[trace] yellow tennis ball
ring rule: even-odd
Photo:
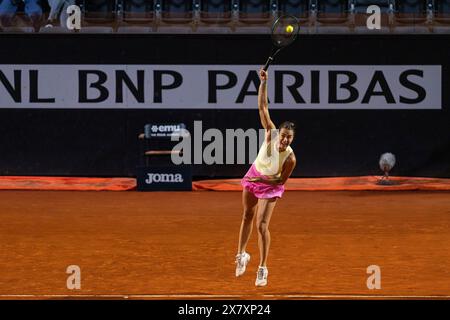
[[[292,33],[294,31],[294,27],[292,25],[288,25],[286,28],[286,32],[288,33]]]

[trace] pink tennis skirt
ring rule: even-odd
[[[257,198],[262,199],[281,198],[285,190],[284,185],[270,185],[265,183],[259,182],[250,182],[246,180],[246,178],[261,177],[267,177],[257,171],[255,166],[253,163],[252,165],[244,177],[241,181],[241,185],[250,192],[254,194]]]

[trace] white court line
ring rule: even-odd
[[[450,299],[450,296],[446,295],[349,295],[344,294],[340,295],[264,295],[264,297],[271,297],[275,298],[279,297],[290,298],[313,298],[326,299],[347,298],[356,299],[361,298],[365,299],[366,298],[397,299],[434,299],[438,298],[445,299]]]
[[[89,294],[67,295],[59,294],[25,294],[13,295],[1,294],[0,298],[54,298],[62,297],[63,298],[82,298],[84,297],[91,298],[144,298],[193,298],[197,297],[204,298],[233,298],[244,297],[241,295],[195,295],[177,294],[169,295],[147,294],[149,295],[141,294],[132,294],[128,295],[124,294],[117,295]]]
[[[31,294],[13,295],[1,294],[0,298],[120,298],[124,299],[133,298],[261,298],[259,297],[268,298],[289,298],[312,299],[365,299],[369,298],[374,299],[450,299],[450,295],[344,295],[346,294],[338,295],[322,295],[318,294],[302,295],[276,294],[270,295],[271,294],[255,295],[207,295],[209,294],[199,295],[173,294],[172,295],[154,294],[132,294],[128,295],[120,294],[115,295],[87,294],[70,295],[56,294]]]

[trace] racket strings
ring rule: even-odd
[[[280,47],[286,46],[294,41],[298,33],[299,29],[299,24],[298,20],[294,17],[290,16],[283,16],[278,19],[275,23],[272,30],[272,39],[275,46]]]

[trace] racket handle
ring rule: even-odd
[[[268,71],[267,70],[269,66],[272,62],[274,59],[271,55],[266,62],[263,68],[264,71]]]

